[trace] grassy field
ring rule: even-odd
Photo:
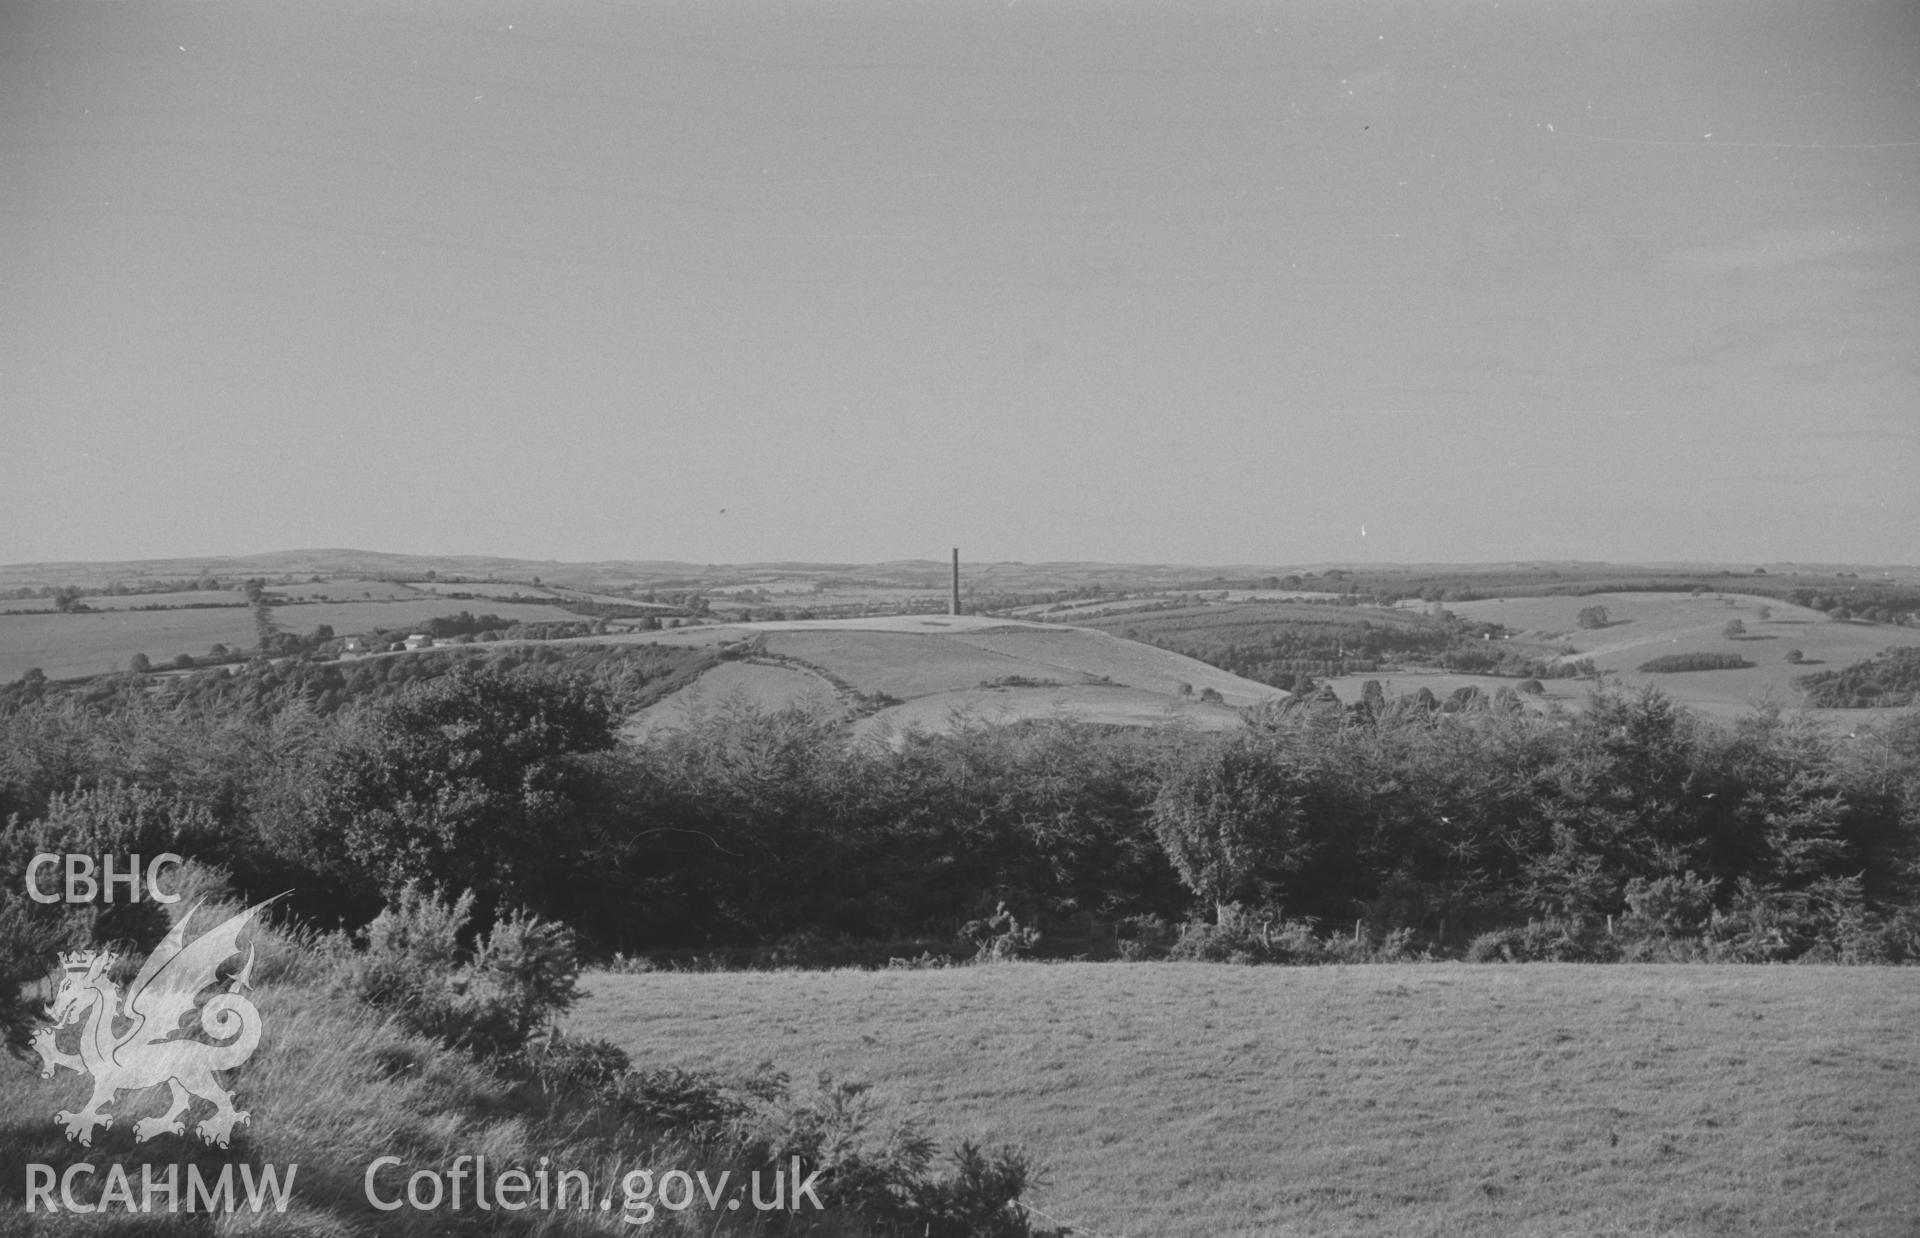
[[[37,667],[54,679],[125,669],[132,653],[143,652],[158,666],[180,653],[204,655],[215,642],[243,648],[253,646],[258,638],[250,609],[236,608],[148,611],[103,611],[79,614],[43,614],[0,616],[0,680],[13,680],[28,668]]]
[[[1164,641],[1211,654],[1231,644],[1259,643],[1275,633],[1291,629],[1331,631],[1361,624],[1402,633],[1440,635],[1442,625],[1410,608],[1356,607],[1281,601],[1219,602],[1135,613],[1117,613],[1089,619],[1085,625],[1139,639]]]
[[[580,621],[582,617],[555,606],[476,599],[466,600],[422,598],[381,602],[325,602],[277,607],[272,611],[275,624],[285,630],[305,633],[322,624],[330,625],[338,635],[362,633],[378,628],[392,630],[403,629],[430,618],[454,615],[464,610],[476,615],[489,614],[513,621],[536,622]]]
[[[817,1069],[859,1081],[928,1118],[936,1137],[1024,1143],[1051,1171],[1029,1201],[1082,1234],[1100,1236],[1526,1236],[1530,1238],[1861,1235],[1909,1238],[1920,1231],[1920,969],[1435,965],[1300,969],[1170,964],[1017,964],[932,971],[591,975],[570,1031],[616,1040],[643,1066],[748,1068],[768,1059],[800,1078]]]
[[[890,695],[901,702],[870,719],[875,725],[943,730],[955,710],[983,718],[1031,718],[1063,714],[1095,721],[1133,724],[1162,721],[1176,713],[1204,726],[1233,725],[1236,714],[1200,700],[1200,694],[1212,687],[1227,705],[1248,705],[1285,694],[1174,653],[1087,630],[973,617],[904,616],[883,618],[726,625],[616,638],[667,644],[724,644],[753,638],[770,655],[797,660],[823,673],[823,681],[780,665],[732,662],[709,673],[714,683],[704,680],[656,706],[636,724],[643,730],[657,724],[655,717],[682,715],[694,696],[709,702],[731,691],[764,706],[817,695],[820,682],[841,684],[857,693]]]
[[[797,704],[823,715],[842,716],[846,710],[834,685],[818,675],[799,668],[730,661],[710,669],[691,684],[644,711],[625,726],[625,733],[640,740],[656,731],[681,727],[699,711],[721,708],[737,700],[764,710]]]
[[[346,577],[292,584],[266,586],[265,592],[271,596],[299,602],[330,602],[381,601],[401,599],[418,599],[428,595],[421,590],[432,587],[381,580]]]
[[[169,592],[85,595],[80,601],[92,611],[221,606],[245,606],[248,600],[244,593],[234,590],[182,590]],[[7,609],[28,608],[54,610],[52,599],[8,601],[0,605]]]
[[[145,652],[157,668],[181,653],[204,655],[214,643],[251,650],[259,640],[250,608],[240,607],[157,610],[101,610],[89,613],[0,615],[0,681],[16,678],[27,669],[36,666],[55,679],[124,670],[132,653]],[[526,622],[576,621],[582,618],[553,605],[415,597],[390,601],[321,601],[272,607],[272,617],[277,629],[305,635],[324,623],[343,636],[379,628],[406,629],[431,617],[453,615],[463,610]],[[217,598],[220,594],[182,595]]]
[[[442,596],[457,594],[469,594],[474,599],[501,599],[556,596],[554,590],[529,584],[492,582],[416,582],[409,586],[414,590]]]
[[[1449,608],[1465,618],[1502,624],[1520,633],[1518,639],[1568,645],[1625,684],[1653,683],[1682,704],[1724,716],[1768,697],[1790,707],[1803,697],[1791,681],[1816,669],[1839,669],[1895,645],[1920,645],[1920,629],[1879,624],[1833,621],[1821,612],[1777,600],[1738,594],[1695,596],[1669,593],[1625,593],[1572,597],[1542,597],[1450,604]],[[1736,654],[1755,664],[1747,669],[1644,675],[1638,665],[1660,655],[1704,652]],[[1605,628],[1581,629],[1576,620],[1581,608],[1604,605],[1610,620]],[[1722,631],[1735,618],[1745,626],[1745,636],[1729,639]],[[1797,665],[1784,661],[1787,649],[1800,648],[1806,661]],[[1879,711],[1838,711],[1863,717]]]
[[[1232,730],[1242,725],[1242,715],[1230,707],[1144,689],[1104,685],[1051,687],[1006,687],[946,692],[889,707],[861,720],[855,727],[855,736],[887,739],[910,730],[935,734],[953,729],[960,723],[995,725],[1027,720],[1062,717],[1097,725],[1148,726],[1178,721],[1185,725],[1204,730]]]

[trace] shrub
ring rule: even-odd
[[[1718,961],[1761,962],[1795,959],[1808,962],[1867,964],[1901,962],[1914,958],[1920,920],[1910,907],[1888,915],[1869,908],[1857,876],[1818,879],[1803,889],[1788,890],[1741,878],[1726,911],[1714,916],[1708,930],[1710,955]]]
[[[934,1238],[1064,1238],[1064,1231],[1034,1231],[1018,1199],[1037,1177],[1023,1154],[1009,1147],[990,1154],[964,1143],[954,1152],[952,1173],[941,1175],[934,1171],[935,1145],[913,1121],[880,1123],[881,1107],[865,1085],[821,1077],[814,1088],[796,1092],[786,1075],[764,1065],[750,1074],[735,1076],[673,1068],[623,1073],[600,1094],[631,1118],[666,1131],[750,1170],[787,1170],[797,1162],[827,1208],[858,1220],[850,1232]],[[612,1067],[617,1050],[583,1049],[572,1052],[598,1069]]]
[[[548,1092],[602,1092],[616,1087],[631,1070],[631,1060],[622,1048],[604,1039],[576,1040],[552,1037],[544,1045],[526,1048],[512,1064],[518,1072]]]
[[[1475,963],[1506,962],[1514,961],[1509,945],[1512,929],[1498,929],[1479,934],[1471,939],[1463,955],[1465,961]]]
[[[722,1143],[747,1120],[757,1102],[770,1101],[786,1094],[789,1078],[765,1065],[753,1074],[731,1079],[715,1072],[687,1070],[673,1067],[629,1073],[620,1078],[613,1094],[623,1108],[644,1120],[662,1125],[706,1147]]]
[[[1681,877],[1664,877],[1651,881],[1636,876],[1627,883],[1624,894],[1629,909],[1621,922],[1621,929],[1629,936],[1675,937],[1698,932],[1706,925],[1713,911],[1714,884],[1689,870]]]
[[[26,1059],[31,1038],[40,1021],[40,1007],[50,994],[36,991],[47,982],[59,952],[106,945],[92,904],[63,916],[55,908],[35,904],[9,889],[0,898],[0,1048]]]
[[[97,786],[53,793],[47,800],[43,817],[30,823],[10,825],[0,846],[0,859],[19,858],[18,866],[9,866],[8,872],[22,874],[31,855],[40,852],[127,856],[138,854],[146,861],[166,851],[188,856],[220,854],[232,843],[206,805],[177,792],[113,781]]]
[[[518,1052],[575,999],[579,965],[572,934],[564,926],[515,912],[501,919],[477,947],[470,962],[462,963],[459,938],[471,915],[474,897],[470,890],[450,904],[411,885],[363,932],[365,951],[346,960],[339,978],[340,987],[367,1004],[391,1012],[405,1027],[487,1058]]]
[[[975,946],[974,962],[998,962],[1024,957],[1030,954],[1041,938],[1037,928],[1021,924],[1002,901],[991,916],[969,922],[962,928],[962,935]]]
[[[731,1152],[753,1168],[779,1169],[797,1160],[804,1174],[818,1173],[821,1201],[868,1223],[875,1233],[923,1238],[1065,1238],[1066,1230],[1035,1230],[1018,1199],[1038,1177],[1023,1153],[1008,1146],[990,1154],[967,1142],[953,1152],[954,1172],[942,1177],[933,1171],[935,1145],[913,1121],[877,1127],[879,1107],[863,1084],[837,1083],[823,1075],[813,1091],[795,1095],[782,1084],[774,1094],[754,1097],[731,1129]]]
[[[1165,958],[1180,936],[1180,929],[1165,918],[1150,913],[1124,917],[1114,926],[1119,958],[1129,961]]]
[[[1066,1229],[1037,1231],[1031,1227],[1026,1210],[1017,1202],[1035,1177],[1023,1155],[1009,1147],[989,1155],[970,1142],[963,1142],[954,1154],[954,1173],[948,1178],[928,1178],[923,1173],[908,1186],[907,1197],[899,1211],[907,1233],[936,1238],[1039,1238],[1044,1234],[1063,1237],[1072,1231]]]
[[[1597,934],[1586,921],[1551,918],[1530,921],[1524,926],[1500,929],[1480,934],[1470,941],[1465,957],[1468,962],[1608,962],[1618,951],[1602,932]]]
[[[537,1034],[551,1029],[554,1019],[568,1008],[579,995],[575,985],[580,969],[573,934],[565,925],[516,912],[494,924],[467,971],[462,1013],[469,1025],[462,1038],[485,1055],[519,1049]]]
[[[1276,961],[1268,937],[1261,932],[1261,928],[1236,919],[1219,924],[1211,924],[1197,921],[1187,924],[1182,930],[1178,939],[1168,950],[1166,957],[1177,961],[1250,963]]]
[[[1388,932],[1376,940],[1370,931],[1352,935],[1335,933],[1317,944],[1315,962],[1355,964],[1407,962],[1416,959],[1412,944],[1414,935],[1412,928],[1401,927]]]
[[[1259,919],[1242,911],[1219,924],[1189,923],[1165,956],[1171,960],[1306,965],[1398,962],[1413,959],[1411,928],[1394,929],[1377,939],[1363,927],[1357,932],[1319,936],[1311,920],[1270,916]]]

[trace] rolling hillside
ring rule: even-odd
[[[730,698],[770,707],[793,702],[859,719],[862,735],[909,728],[938,731],[967,716],[987,722],[1059,715],[1117,724],[1145,724],[1177,717],[1206,729],[1233,726],[1240,708],[1287,695],[1191,659],[1090,630],[971,616],[903,616],[886,618],[735,624],[591,639],[714,647],[730,659],[633,720],[638,733],[673,723],[692,709],[717,707]]]
[[[1654,684],[1682,703],[1724,716],[1768,697],[1790,707],[1803,699],[1793,680],[1812,671],[1844,667],[1894,646],[1920,646],[1920,628],[1834,620],[1821,612],[1773,599],[1732,593],[1695,596],[1666,593],[1620,593],[1573,597],[1547,597],[1459,603],[1449,607],[1466,618],[1502,624],[1516,631],[1516,639],[1567,645],[1624,684]],[[1735,654],[1754,665],[1740,669],[1657,674],[1641,673],[1639,666],[1658,656],[1691,653]],[[1605,606],[1610,622],[1601,629],[1581,629],[1577,617],[1583,607]],[[1731,620],[1740,620],[1746,632],[1734,638],[1724,633]],[[1786,661],[1788,649],[1801,650],[1802,662]]]
[[[1893,647],[1920,648],[1920,628],[1832,619],[1824,613],[1771,598],[1728,593],[1700,596],[1655,592],[1532,597],[1452,603],[1446,607],[1466,619],[1506,626],[1512,646],[1567,651],[1554,655],[1561,663],[1588,659],[1615,686],[1655,686],[1682,705],[1722,719],[1737,717],[1759,704],[1772,703],[1788,709],[1804,708],[1807,699],[1795,681],[1805,674],[1842,669]],[[1368,674],[1352,674],[1326,680],[1343,701],[1357,700],[1367,679],[1380,680],[1392,696],[1427,689],[1442,698],[1467,685],[1488,693],[1515,686],[1514,679],[1415,668]],[[1638,668],[1658,657],[1702,653],[1736,655],[1753,665],[1735,669],[1650,674]],[[1536,705],[1578,706],[1592,688],[1591,679],[1547,679],[1542,695],[1526,698]],[[1808,710],[1828,723],[1850,729],[1884,715],[1885,710]],[[1582,629],[1577,621],[1581,609],[1604,606],[1609,618],[1605,628]],[[1727,624],[1737,618],[1746,630],[1738,636],[1726,635]],[[1788,662],[1788,650],[1800,650],[1801,662]]]

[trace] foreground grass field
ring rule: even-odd
[[[1167,964],[1013,964],[932,971],[590,975],[570,1031],[616,1040],[643,1066],[747,1068],[769,1059],[798,1077],[814,1069],[865,1082],[928,1119],[937,1138],[1024,1143],[1051,1172],[1029,1202],[1084,1235],[1165,1235],[1521,1235],[1537,1238],[1676,1235],[1916,1235],[1920,1224],[1920,970],[1794,967],[1410,965],[1304,969]]]

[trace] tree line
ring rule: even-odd
[[[619,730],[632,701],[696,669],[548,652],[516,662],[441,656],[428,677],[378,681],[323,710],[306,691],[266,691],[247,701],[52,692],[0,694],[0,814],[10,861],[26,848],[177,852],[221,865],[250,897],[292,890],[295,909],[322,924],[364,925],[407,886],[475,897],[478,923],[519,907],[566,922],[596,951],[830,949],[834,944],[956,940],[997,914],[1039,935],[1039,947],[1090,952],[1121,937],[1248,936],[1275,925],[1345,932],[1443,956],[1466,953],[1490,934],[1548,934],[1555,957],[1604,957],[1623,930],[1712,957],[1896,959],[1920,955],[1920,719],[1904,715],[1850,737],[1768,710],[1724,726],[1691,715],[1657,692],[1597,691],[1581,710],[1543,715],[1482,695],[1445,710],[1374,694],[1350,707],[1325,699],[1261,708],[1233,733],[1106,728],[1057,719],[851,743],[842,723],[807,712],[722,705],[638,743]]]

